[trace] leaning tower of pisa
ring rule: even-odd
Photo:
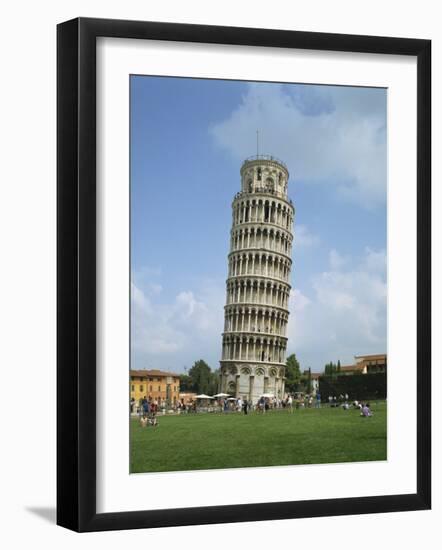
[[[285,164],[270,156],[260,155],[246,160],[241,167],[241,191],[235,195],[232,205],[233,214],[228,265],[227,292],[220,372],[220,391],[238,397],[245,397],[255,403],[263,393],[272,394],[280,398],[284,396],[285,360],[287,344],[286,332],[289,313],[288,306],[290,289],[291,255],[293,239],[292,229],[294,217],[294,207],[287,194],[289,174]]]

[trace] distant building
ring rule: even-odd
[[[319,389],[319,377],[321,376],[320,373],[311,373],[311,380],[312,394],[315,395],[316,395]]]
[[[372,355],[367,355],[355,356],[356,364],[350,365],[342,366],[339,374],[344,375],[363,374],[386,373],[387,369],[387,354],[374,354]]]
[[[196,400],[197,393],[193,392],[180,392],[179,395],[179,400],[184,403],[187,404]]]
[[[380,372],[387,373],[387,354],[374,354],[372,355],[367,355],[355,356],[356,362],[356,366],[364,368],[364,374],[378,373]]]
[[[339,375],[345,375],[362,374],[366,374],[366,367],[363,365],[358,365],[354,364],[352,365],[345,365],[341,366],[341,368],[339,372],[336,373]]]
[[[180,381],[179,374],[153,369],[155,370],[130,370],[130,398],[137,402],[144,397],[150,397],[158,401],[170,404],[174,404],[179,398]]]
[[[310,376],[311,382],[311,393],[315,396],[319,389],[319,378],[322,374],[318,373],[311,372]],[[303,372],[303,376],[304,378],[308,378],[309,374],[309,370],[304,370]]]

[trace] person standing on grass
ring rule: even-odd
[[[316,408],[321,408],[321,395],[318,391],[316,394]]]
[[[294,412],[293,411],[293,400],[291,395],[289,395],[287,399],[287,408],[288,408],[290,413]]]
[[[248,410],[249,404],[247,399],[244,399],[243,408],[244,414],[246,415],[248,414]]]
[[[262,413],[266,412],[265,411],[265,398],[263,397],[261,397],[258,403],[259,411]]]
[[[142,402],[142,406],[143,414],[147,416],[149,413],[149,403],[146,398],[147,397],[144,397]]]

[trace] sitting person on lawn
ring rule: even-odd
[[[371,412],[369,403],[367,403],[362,407],[361,412],[361,416],[366,417],[370,417],[372,416],[372,412]]]
[[[149,425],[154,426],[154,427],[158,426],[158,422],[156,412],[152,412],[149,419]]]

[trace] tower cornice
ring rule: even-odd
[[[260,309],[258,308],[267,309],[276,309],[285,314],[290,315],[290,311],[282,306],[269,304],[266,305],[249,302],[233,302],[224,306],[224,309],[233,308],[241,308]]]
[[[274,333],[254,331],[224,331],[222,334],[223,337],[228,336],[241,337],[254,338],[258,338],[262,337],[268,339],[279,339],[287,342],[288,337],[280,335]]]
[[[253,253],[253,252],[257,253],[261,252],[266,255],[272,255],[279,256],[289,261],[292,267],[293,262],[292,258],[288,254],[266,248],[252,247],[248,247],[239,250],[235,250],[228,253],[228,259],[235,255],[247,254],[249,252]]]
[[[262,191],[250,192],[240,191],[236,194],[232,202],[232,206],[240,200],[251,200],[262,197],[266,199],[273,200],[277,199],[283,202],[295,212],[295,207],[293,201],[282,193],[265,191]]]
[[[264,275],[249,275],[243,274],[241,275],[237,275],[231,276],[226,279],[226,283],[241,280],[247,279],[256,281],[263,280],[273,281],[279,284],[282,284],[286,286],[289,291],[293,287],[287,282],[285,280]]]
[[[285,163],[279,159],[271,155],[256,155],[247,158],[243,162],[240,169],[240,174],[242,175],[245,169],[252,165],[267,165],[274,166],[275,168],[282,169],[285,173],[288,180],[289,177],[289,172],[287,167]]]

